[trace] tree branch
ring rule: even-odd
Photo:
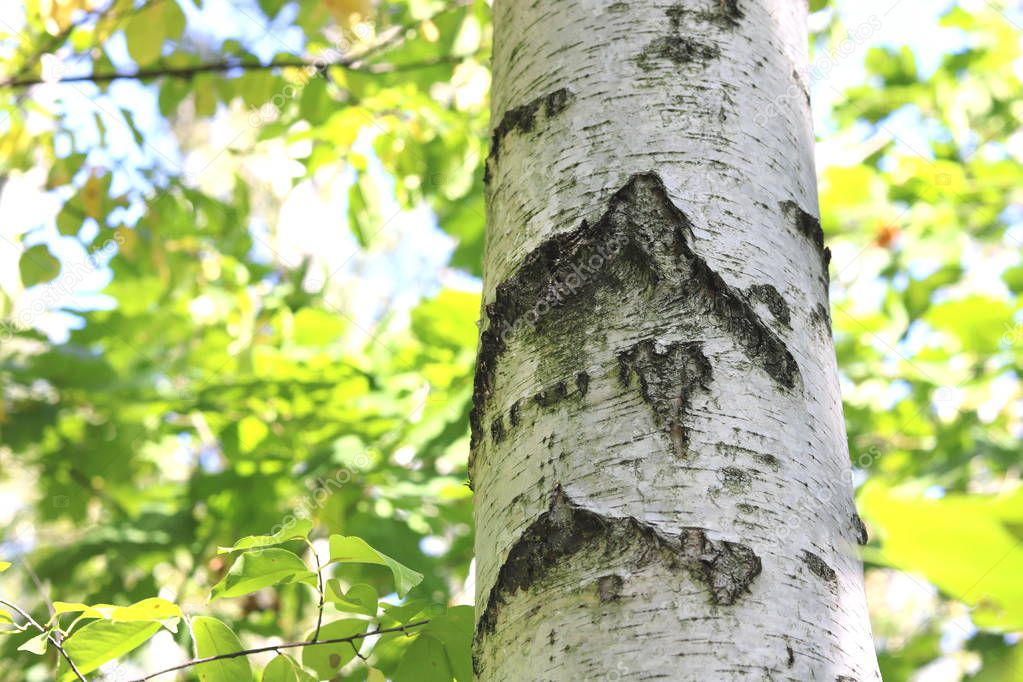
[[[53,84],[61,84],[87,82],[97,84],[129,79],[142,80],[166,77],[188,79],[204,73],[221,73],[233,70],[253,71],[292,67],[297,68],[313,69],[318,73],[332,67],[336,67],[376,75],[421,69],[460,61],[464,58],[458,55],[406,64],[360,64],[358,60],[339,60],[330,62],[326,61],[295,59],[278,59],[267,63],[219,61],[184,67],[157,67],[125,72],[117,72],[81,75],[49,81],[36,77],[14,79],[0,84],[0,88],[25,88],[46,83]]]
[[[369,637],[396,632],[404,632],[409,628],[418,627],[428,624],[430,620],[422,620],[400,626],[375,630],[342,638],[316,641],[310,641],[292,642],[242,650],[235,652],[194,659],[147,675],[129,682],[145,682],[163,674],[218,660],[230,659],[253,654],[286,649],[341,643],[352,643]]]
[[[31,625],[42,633],[46,634],[47,639],[57,650],[66,661],[70,668],[81,682],[88,682],[82,674],[77,667],[59,641],[52,633],[47,633],[46,629],[31,617],[32,616],[16,605],[4,600],[0,600],[0,605],[3,605],[17,612]]]

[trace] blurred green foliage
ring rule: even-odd
[[[251,565],[235,569],[218,547],[313,520],[312,547],[287,539],[300,561],[329,556],[328,535],[356,537],[382,556],[424,576],[401,607],[389,561],[343,564],[327,587],[328,611],[378,616],[385,627],[428,612],[438,624],[429,632],[383,636],[346,670],[345,679],[441,680],[470,674],[455,644],[471,632],[471,613],[448,606],[471,602],[472,494],[466,484],[467,422],[475,347],[483,226],[482,165],[487,145],[490,15],[484,0],[264,0],[234,3],[184,0],[27,0],[16,24],[0,23],[0,204],[0,288],[0,484],[3,496],[0,556],[16,565],[0,577],[0,597],[17,601],[45,622],[46,601],[128,605],[159,596],[180,607],[204,633],[199,653],[304,636],[316,625],[316,593],[307,574],[279,581]],[[827,95],[819,156],[823,226],[833,252],[833,318],[859,502],[870,531],[867,585],[885,680],[906,680],[941,666],[981,680],[1023,679],[1023,655],[1014,635],[1023,630],[1023,496],[1020,485],[1023,240],[1023,167],[1020,29],[997,2],[952,6],[941,21],[963,43],[926,66],[908,45],[874,44],[872,31],[847,25],[842,10],[815,0],[813,86]],[[437,226],[452,242],[448,263],[423,291],[393,255],[408,247],[392,236],[397,210],[417,216],[417,240]],[[50,680],[58,656],[17,653],[33,633],[0,638],[0,680]],[[300,188],[310,202],[334,194],[338,210],[310,248],[291,249],[300,218],[288,217]],[[325,663],[297,655],[251,659],[267,680],[294,680]],[[128,644],[154,635],[163,622],[99,620],[86,625]],[[161,667],[168,655],[133,647],[123,664],[132,676]],[[382,305],[369,265],[382,262],[393,285]],[[166,635],[191,656],[189,627]],[[353,254],[341,263],[318,252],[348,244]],[[98,276],[105,299],[76,299]],[[21,195],[48,207],[30,220]],[[235,598],[206,603],[216,584]],[[335,662],[355,659],[351,648],[339,648]],[[344,618],[328,628],[367,627]],[[243,583],[277,587],[244,594]]]

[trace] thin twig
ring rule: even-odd
[[[53,645],[66,661],[73,672],[81,682],[88,682],[79,670],[59,641],[41,625],[31,617],[32,616],[16,605],[1,599],[0,604],[12,609],[18,613],[30,624],[42,633],[46,634],[46,637]]]
[[[436,59],[413,63],[392,65],[384,64],[379,65],[369,64],[359,66],[357,60],[339,60],[331,62],[295,59],[278,59],[265,64],[257,62],[215,62],[183,67],[159,67],[126,72],[117,72],[75,76],[48,81],[39,77],[16,79],[0,84],[0,88],[20,88],[43,84],[63,84],[83,82],[102,83],[128,79],[141,80],[164,77],[189,78],[205,73],[221,73],[237,69],[247,71],[293,67],[315,69],[320,72],[333,66],[376,75],[424,68],[461,61],[462,56]]]
[[[282,649],[299,648],[303,647],[352,642],[374,636],[396,632],[404,632],[409,628],[423,626],[431,621],[423,620],[400,626],[375,630],[342,638],[317,641],[308,641],[294,642],[272,645],[195,659],[152,673],[144,677],[134,679],[129,682],[145,682],[163,674],[218,660],[222,660]]]
[[[331,61],[313,59],[287,58],[275,59],[265,64],[256,62],[220,61],[181,67],[153,67],[126,72],[114,72],[74,76],[47,81],[40,77],[21,78],[17,76],[0,84],[0,88],[21,88],[48,83],[52,84],[63,83],[89,82],[98,84],[127,79],[140,80],[163,77],[189,78],[204,73],[219,73],[237,69],[246,71],[293,67],[298,68],[311,68],[321,73],[332,66],[372,74],[384,74],[424,68],[463,61],[468,55],[448,56],[407,64],[375,64],[365,61],[383,50],[403,43],[408,31],[416,28],[421,22],[417,21],[407,25],[392,27],[389,35],[359,53],[350,57]],[[452,10],[469,5],[472,0],[456,0],[430,17],[432,19]]]
[[[324,588],[321,563],[315,547],[308,539],[305,540],[313,554],[316,564],[316,569],[317,575],[319,600],[317,622],[314,634],[311,641],[315,642],[318,640],[321,629],[325,596],[325,592]]]

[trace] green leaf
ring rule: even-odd
[[[295,519],[270,535],[263,535],[247,536],[240,539],[231,547],[219,547],[217,551],[221,553],[266,547],[282,544],[291,540],[306,538],[311,530],[313,525],[310,519]]]
[[[372,238],[383,228],[384,220],[380,206],[379,192],[375,185],[366,173],[360,173],[357,179],[351,186],[349,192],[349,221],[351,229],[360,247],[367,248]]]
[[[303,665],[314,671],[320,680],[334,679],[337,675],[340,669],[355,657],[355,653],[360,641],[309,646],[304,647],[302,653],[302,661]],[[341,639],[364,633],[368,629],[369,622],[365,620],[345,619],[326,624],[320,629],[319,640]],[[309,638],[313,637],[311,632]]]
[[[180,37],[185,25],[185,17],[175,0],[164,0],[151,3],[130,17],[124,31],[129,54],[139,66],[147,66],[160,57],[164,39],[176,39]]]
[[[43,655],[46,651],[49,643],[48,632],[44,632],[29,639],[18,647],[18,651],[24,651],[39,655]]]
[[[1012,293],[1018,295],[1023,293],[1023,265],[1017,265],[1006,269],[1003,273],[1002,278]]]
[[[439,640],[427,634],[420,634],[406,651],[397,670],[393,676],[393,682],[450,682],[454,676],[448,661],[444,646]]]
[[[430,605],[429,601],[425,599],[414,599],[402,605],[395,605],[383,604],[384,616],[383,620],[389,625],[394,624],[404,625],[417,619]]]
[[[43,244],[39,244],[26,249],[21,255],[19,266],[22,283],[26,288],[51,281],[60,275],[60,263],[50,252],[47,246]]]
[[[329,539],[330,555],[330,562],[375,564],[387,566],[394,576],[396,591],[401,598],[411,589],[422,581],[423,575],[403,565],[373,548],[361,538],[352,536],[331,535]]]
[[[882,542],[880,550],[866,555],[872,560],[922,575],[951,597],[975,607],[970,616],[979,627],[1016,631],[1023,626],[1023,582],[1018,579],[1023,573],[1023,552],[1018,551],[1019,540],[1012,531],[1012,527],[1023,522],[1023,492],[991,497],[951,494],[937,500],[895,491],[873,482],[864,486],[858,500],[865,516],[881,530]]]
[[[377,614],[379,597],[377,591],[370,585],[363,583],[353,585],[346,593],[341,590],[340,582],[336,579],[330,579],[326,586],[326,596],[339,610],[363,614],[373,617]]]
[[[316,573],[308,569],[303,561],[295,554],[287,550],[276,548],[270,548],[243,553],[239,556],[223,579],[212,588],[210,600],[242,596],[273,585],[300,582],[312,585],[317,585]]]
[[[197,659],[233,653],[242,650],[242,646],[238,638],[230,628],[215,618],[203,616],[192,619],[192,631]],[[195,666],[195,670],[201,682],[239,682],[253,679],[250,664],[245,656],[213,661]]]
[[[1013,307],[1005,301],[981,295],[972,295],[960,299],[949,301],[933,306],[924,318],[934,328],[947,333],[960,341],[963,350],[980,354],[989,354],[998,350],[1001,339],[1006,330],[1012,328]]]
[[[261,682],[316,682],[316,678],[304,669],[295,661],[287,655],[280,654],[269,662],[264,670]]]
[[[161,629],[160,623],[142,621],[117,623],[105,620],[99,620],[87,624],[79,629],[64,642],[64,648],[79,670],[84,674],[95,670],[105,663],[119,658],[139,647]],[[68,682],[77,679],[73,672],[61,658],[61,666],[58,672],[59,682]]]
[[[471,645],[474,631],[474,607],[462,605],[449,608],[444,614],[431,617],[423,632],[436,639],[443,645],[451,671],[459,682],[472,682],[473,678]]]

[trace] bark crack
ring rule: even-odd
[[[476,640],[494,632],[499,611],[517,591],[526,591],[544,580],[559,563],[584,550],[600,551],[607,558],[626,556],[639,568],[659,559],[673,569],[685,570],[707,589],[711,603],[717,605],[733,605],[744,594],[762,569],[761,559],[748,547],[740,543],[710,539],[704,529],[686,528],[677,533],[669,533],[634,517],[610,517],[585,508],[572,501],[561,487],[557,486],[553,493],[549,508],[526,529],[509,551],[492,588],[476,627]],[[621,585],[612,579],[612,585],[605,584],[600,590],[602,595],[621,592]]]

